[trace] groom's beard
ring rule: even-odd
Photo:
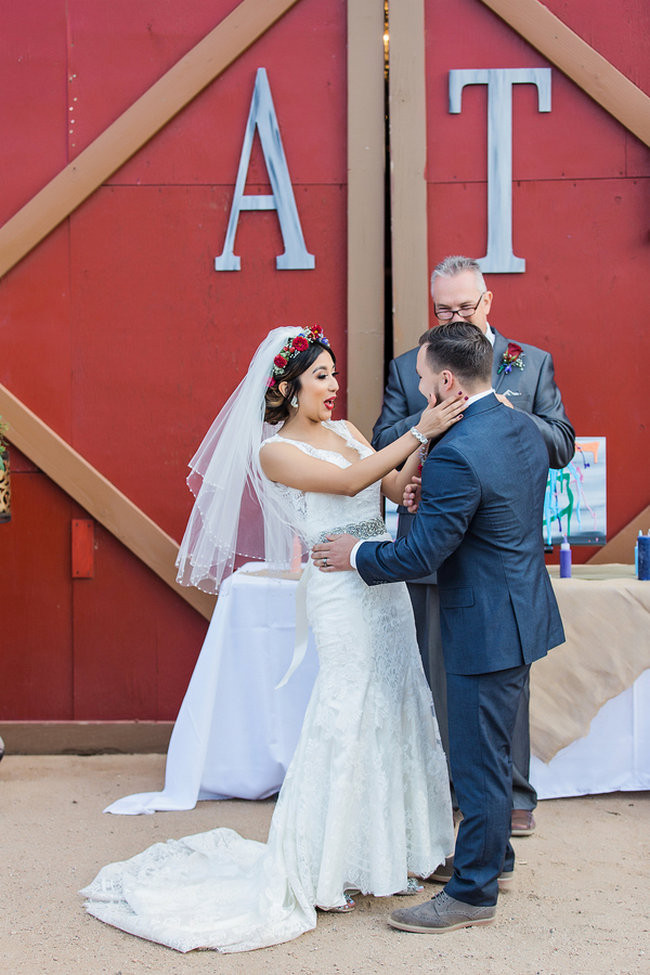
[[[446,396],[440,385],[441,384],[434,383],[433,390],[433,394],[435,397],[436,404],[439,404],[443,402],[445,398],[450,398]]]

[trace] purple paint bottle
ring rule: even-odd
[[[571,578],[571,564],[572,558],[570,545],[565,536],[564,540],[560,547],[560,578]]]

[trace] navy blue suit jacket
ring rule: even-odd
[[[410,533],[394,542],[364,542],[357,551],[357,569],[367,585],[419,578],[437,569],[444,659],[447,672],[458,674],[488,673],[533,662],[565,639],[557,605],[544,562],[542,534],[543,506],[549,455],[544,440],[529,416],[500,404],[492,393],[467,407],[464,417],[438,441],[423,466],[422,497]]]

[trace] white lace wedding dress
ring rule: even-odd
[[[296,750],[278,798],[266,844],[242,838],[226,827],[156,845],[127,861],[106,866],[85,890],[87,911],[111,925],[182,951],[208,947],[226,952],[243,951],[287,941],[316,926],[316,906],[327,908],[345,904],[344,891],[354,889],[382,897],[405,889],[409,873],[428,876],[454,847],[447,769],[429,691],[420,662],[411,607],[404,583],[367,587],[355,572],[324,574],[312,569],[307,582],[307,611],[319,655],[319,670]],[[366,537],[387,537],[379,515],[379,485],[371,486],[354,497],[307,493],[277,485],[278,503],[291,508],[296,529],[310,546],[330,532],[348,530]],[[349,463],[342,455],[295,442],[296,447],[342,468]],[[363,457],[371,451],[351,438],[344,421],[330,421],[329,425]]]

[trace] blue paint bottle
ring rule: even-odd
[[[639,580],[650,580],[650,535],[641,535],[638,538],[637,542],[638,546],[638,571],[637,576]]]
[[[639,530],[637,539],[635,544],[634,555],[635,574],[638,578],[638,538],[643,536],[642,530]]]
[[[560,548],[560,578],[571,578],[571,566],[572,558],[570,545],[565,536]]]

